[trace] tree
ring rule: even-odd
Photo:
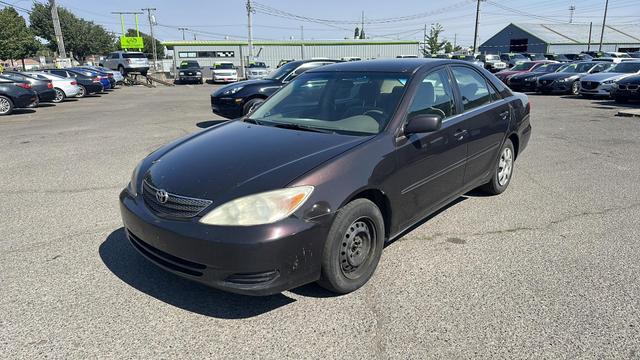
[[[437,23],[432,25],[429,34],[425,38],[425,48],[422,50],[425,56],[428,54],[435,54],[444,49],[446,41],[440,41],[439,38],[440,35],[444,30],[441,24]]]
[[[153,59],[153,54],[152,41],[151,36],[145,33],[141,32],[139,36],[143,38],[144,47],[143,52],[149,59]],[[158,59],[163,59],[165,55],[164,48],[160,41],[156,39],[156,52]],[[126,35],[126,36],[133,37],[137,36],[137,33],[135,29],[128,29]],[[117,42],[117,46],[120,47],[119,40]]]
[[[454,46],[451,42],[447,41],[446,41],[444,45],[444,49],[445,53],[450,53],[460,51],[462,50],[462,47],[458,45]]]
[[[58,13],[66,50],[71,52],[76,60],[83,62],[87,55],[102,54],[107,53],[114,50],[115,38],[101,26],[94,23],[77,17],[72,13],[64,8],[58,6]],[[51,16],[51,9],[49,4],[34,3],[29,19],[31,24],[32,29],[36,35],[48,41],[48,46],[52,51],[57,51],[57,44],[54,32]],[[66,54],[60,54],[60,56],[66,56]]]
[[[366,39],[366,36],[363,28],[362,30],[361,28],[360,33],[360,37],[358,38],[362,39]]]
[[[34,56],[39,49],[41,44],[36,40],[34,35],[27,26],[23,17],[19,15],[17,11],[12,7],[5,7],[0,12],[0,38],[0,59],[21,59],[23,67],[25,69],[24,58]]]
[[[354,39],[358,39],[360,36],[360,32],[359,27],[356,27],[354,33]]]

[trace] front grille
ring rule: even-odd
[[[581,86],[583,89],[592,90],[597,88],[599,84],[598,82],[582,81],[581,82]]]
[[[127,229],[126,231],[129,239],[133,246],[141,253],[152,261],[172,270],[194,276],[202,276],[203,272],[202,271],[206,269],[206,265],[183,259],[167,253],[148,244],[132,233]]]
[[[159,199],[158,192],[163,190],[157,188],[152,185],[145,179],[143,182],[143,191],[142,191],[145,202],[154,212],[161,216],[167,216],[177,218],[191,218],[196,216],[206,208],[213,203],[211,200],[199,199],[181,196],[173,194],[167,193],[165,199]]]
[[[259,273],[232,274],[225,279],[225,281],[241,285],[255,285],[263,283],[269,282],[279,277],[279,271],[275,270]]]
[[[540,85],[545,86],[549,85],[554,81],[550,80],[541,80],[540,83]]]

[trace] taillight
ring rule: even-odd
[[[47,84],[47,88],[50,89],[54,88],[53,87],[52,82],[48,82]]]
[[[113,74],[109,73],[108,72],[108,76],[107,74],[108,78],[113,78]]]
[[[77,81],[73,81],[72,80],[71,85],[77,85]]]
[[[93,80],[94,84],[96,82],[100,82],[100,77],[95,77]]]
[[[30,84],[28,83],[15,83],[16,86],[26,89],[30,89],[32,88]]]

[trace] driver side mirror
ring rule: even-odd
[[[436,131],[440,129],[442,124],[442,117],[437,115],[429,114],[423,114],[417,115],[411,117],[405,127],[404,130],[405,135],[417,133],[424,133]]]

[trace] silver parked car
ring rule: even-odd
[[[144,54],[140,52],[133,52],[117,51],[109,54],[102,62],[100,66],[119,71],[123,75],[130,73],[139,73],[143,75],[146,75],[149,69],[149,64],[148,60]]]

